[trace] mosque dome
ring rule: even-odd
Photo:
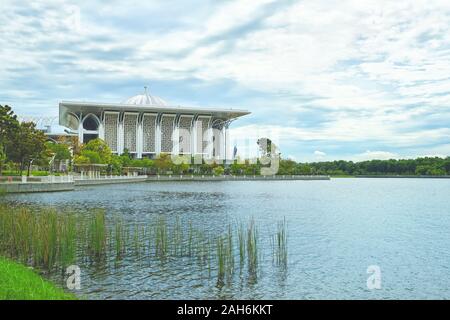
[[[152,95],[148,93],[147,87],[144,87],[145,90],[143,94],[136,95],[125,100],[121,103],[123,104],[138,105],[163,106],[168,106],[168,104],[166,101],[159,97]]]

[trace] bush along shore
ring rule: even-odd
[[[116,268],[121,266],[121,262],[125,259],[162,263],[178,259],[187,260],[200,265],[202,270],[220,286],[230,282],[235,274],[242,275],[244,271],[253,279],[258,278],[263,249],[271,250],[273,264],[286,271],[288,263],[288,249],[287,224],[285,220],[279,222],[271,237],[261,238],[257,224],[253,220],[243,223],[231,223],[220,232],[214,232],[193,226],[192,222],[178,218],[169,220],[163,215],[158,215],[145,222],[125,222],[119,217],[107,217],[103,209],[88,213],[58,212],[52,209],[39,208],[11,207],[0,206],[0,255],[39,269],[44,273],[64,272],[66,267],[73,264],[106,265],[111,264]]]

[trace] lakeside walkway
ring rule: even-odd
[[[139,176],[97,176],[93,177],[79,176],[48,176],[40,177],[38,182],[35,176],[31,179],[23,178],[19,181],[0,182],[0,193],[26,193],[45,192],[74,191],[76,187],[102,185],[125,183],[152,182],[175,181],[193,181],[197,182],[218,181],[286,181],[303,180],[307,181],[314,180],[330,180],[330,176],[314,176],[292,175],[280,175],[266,176],[250,175],[234,176],[228,175],[220,176],[198,175],[154,175],[150,176],[144,175]]]

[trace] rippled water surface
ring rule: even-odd
[[[182,258],[160,263],[149,262],[138,258],[128,258],[116,267],[102,268],[88,265],[82,266],[82,288],[78,295],[92,299],[180,299],[184,298],[201,299],[229,298],[256,299],[345,299],[450,298],[450,179],[334,179],[330,181],[302,181],[184,182],[168,182],[129,184],[78,188],[75,192],[11,195],[6,196],[1,200],[15,203],[42,204],[88,212],[93,208],[104,208],[109,216],[120,215],[124,220],[143,223],[153,216],[166,215],[170,218],[178,216],[208,230],[221,232],[226,223],[254,219],[259,226],[262,239],[273,230],[276,222],[286,218],[288,225],[288,267],[285,271],[274,266],[269,256],[263,254],[258,279],[250,279],[243,274],[223,287],[216,286],[216,281],[196,264]],[[367,267],[374,264],[381,268],[382,283],[380,290],[368,290],[366,283],[368,276]],[[270,246],[269,242],[262,241],[262,246]]]

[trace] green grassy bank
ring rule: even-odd
[[[66,293],[63,290],[56,287],[51,283],[45,280],[31,269],[27,267],[4,258],[0,256],[0,300],[70,300],[75,299],[74,295]]]

